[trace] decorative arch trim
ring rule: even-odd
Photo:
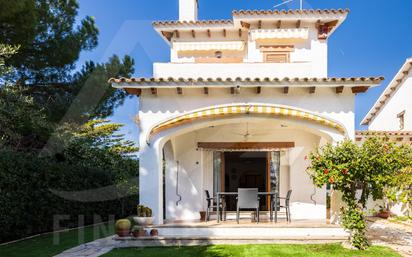
[[[148,140],[157,134],[165,130],[197,121],[201,121],[224,118],[237,117],[250,115],[254,117],[288,118],[307,121],[325,126],[336,130],[345,136],[346,131],[344,127],[337,122],[313,113],[301,109],[290,107],[277,105],[263,104],[232,104],[230,105],[209,107],[189,112],[170,119],[168,119],[154,126],[150,131],[148,136]]]

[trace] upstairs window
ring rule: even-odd
[[[260,49],[263,54],[264,60],[264,62],[269,63],[289,63],[290,61],[290,53],[294,51],[294,47],[293,46],[285,45],[280,45],[276,46],[272,45],[267,45],[269,46],[261,46]]]
[[[397,117],[399,120],[399,129],[402,130],[404,129],[405,115],[405,111],[403,111],[397,115]]]
[[[267,63],[288,63],[289,61],[289,54],[287,53],[272,53],[268,52],[270,53],[265,53],[264,60]]]

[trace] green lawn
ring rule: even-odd
[[[14,243],[8,245],[0,246],[0,257],[44,257],[53,256],[78,245],[81,244],[114,234],[114,230],[113,225],[104,224],[94,227],[90,227],[46,235],[41,236]]]
[[[142,256],[147,257],[263,257],[267,256],[286,257],[290,256],[307,257],[329,257],[333,256],[344,257],[378,257],[382,256],[387,257],[399,257],[400,255],[390,249],[376,246],[372,247],[365,251],[348,250],[343,248],[340,244],[325,244],[323,245],[229,245],[182,247],[131,248],[113,250],[107,254],[103,255],[105,257],[136,257]]]

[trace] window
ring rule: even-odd
[[[294,51],[294,46],[286,45],[267,45],[265,46],[260,46],[260,49],[263,54],[264,60],[264,62],[271,63],[289,63],[290,61],[290,53]]]
[[[399,120],[399,129],[402,130],[404,129],[404,125],[405,119],[404,121],[405,115],[405,111],[403,111],[397,115],[397,117]]]
[[[288,63],[289,61],[289,54],[287,53],[275,53],[267,52],[269,53],[265,53],[265,62],[270,63]]]

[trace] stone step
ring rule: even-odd
[[[322,236],[299,236],[287,237],[283,236],[273,237],[264,237],[260,236],[250,237],[182,237],[175,236],[161,237],[148,237],[140,238],[128,237],[120,238],[116,236],[114,239],[118,242],[117,247],[141,247],[164,246],[184,246],[207,245],[211,245],[228,244],[232,245],[247,244],[318,244],[344,242],[348,240],[348,236],[332,236],[328,237]]]

